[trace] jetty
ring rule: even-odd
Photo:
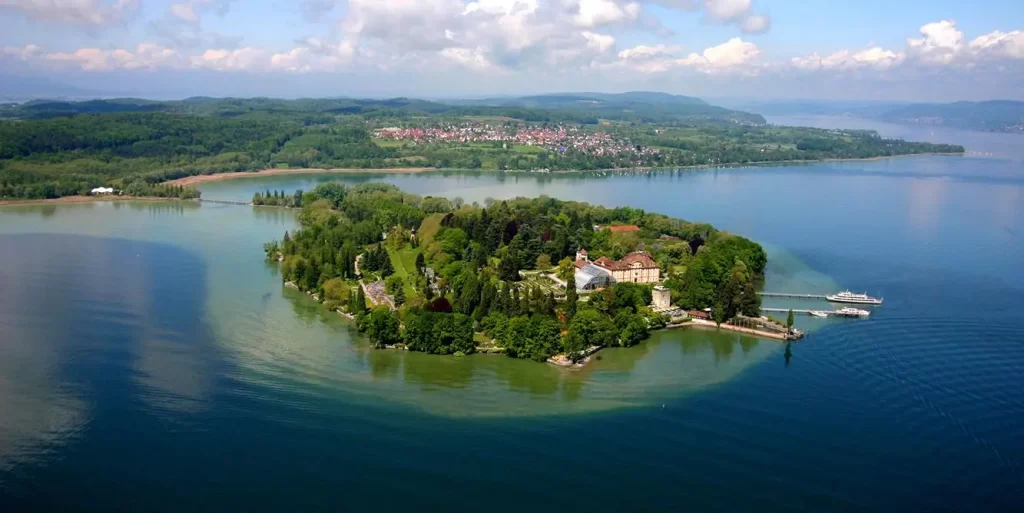
[[[812,315],[812,312],[821,312],[831,316],[850,317],[864,317],[867,315],[856,315],[848,311],[844,311],[843,309],[835,310],[821,310],[799,309],[773,308],[768,308],[762,307],[760,311],[771,313],[787,313],[791,311],[795,314]]]
[[[796,299],[827,299],[827,295],[808,294],[788,293],[766,292],[757,292],[757,294],[763,297],[795,298]]]

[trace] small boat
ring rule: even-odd
[[[825,296],[828,301],[840,303],[866,304],[875,305],[881,305],[883,301],[881,298],[874,298],[866,294],[859,294],[853,293],[848,290],[834,294]]]
[[[819,310],[811,310],[809,313],[810,315],[815,317],[824,318],[828,317],[828,312],[823,311]]]
[[[834,311],[834,315],[846,317],[867,317],[871,314],[869,311],[848,307],[847,307]]]

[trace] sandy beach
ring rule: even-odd
[[[334,168],[330,169],[306,168],[282,169],[278,168],[268,169],[256,172],[232,172],[190,176],[163,183],[171,185],[191,185],[208,182],[232,179],[291,174],[332,173],[419,173],[434,170],[434,168],[424,167],[411,167],[405,168],[364,169],[360,168]]]

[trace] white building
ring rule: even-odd
[[[664,286],[658,285],[652,289],[652,306],[655,311],[666,310],[671,308],[671,291]]]
[[[91,195],[100,195],[113,194],[114,192],[114,188],[98,187],[91,190]]]

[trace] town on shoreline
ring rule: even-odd
[[[354,104],[345,100],[215,100],[196,102],[37,102],[4,110],[0,128],[0,201],[82,196],[97,188],[111,188],[125,195],[192,198],[198,194],[194,184],[231,177],[316,172],[423,172],[433,170],[460,170],[541,172],[636,171],[814,162],[921,154],[963,154],[964,147],[884,138],[872,131],[779,126],[767,124],[762,116],[707,105],[667,103],[659,96],[611,96],[582,109],[576,103],[534,108],[470,107],[415,101],[364,101]]]

